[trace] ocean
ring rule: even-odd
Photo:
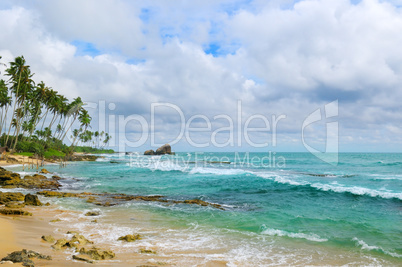
[[[224,210],[209,206],[141,201],[127,201],[111,207],[99,207],[78,198],[45,199],[61,209],[84,213],[90,210],[98,210],[102,213],[97,225],[81,219],[68,219],[70,226],[92,235],[98,242],[111,244],[116,253],[127,253],[139,247],[150,248],[157,251],[159,256],[174,258],[176,266],[206,265],[210,262],[220,262],[229,266],[312,265],[402,265],[402,154],[360,153],[340,153],[338,165],[334,166],[324,162],[309,153],[181,153],[162,156],[144,156],[135,152],[128,155],[121,153],[106,155],[94,162],[70,162],[65,169],[53,164],[45,167],[63,178],[61,190],[70,192],[121,193],[132,195],[161,195],[170,200],[199,199],[222,206]],[[147,237],[132,244],[122,244],[116,241],[118,236],[135,232]],[[22,171],[20,167],[13,167],[13,171]],[[68,217],[68,212],[60,216]]]

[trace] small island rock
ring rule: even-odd
[[[166,144],[160,147],[155,151],[151,150],[148,150],[144,152],[144,155],[166,155],[164,154],[174,155],[175,153],[171,151],[171,146],[168,144]]]
[[[144,152],[144,155],[155,155],[155,152],[152,150],[148,150]]]

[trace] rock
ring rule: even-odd
[[[0,186],[7,188],[15,188],[17,187],[31,189],[57,189],[61,186],[56,179],[48,179],[45,176],[36,174],[32,176],[26,175],[22,180],[20,174],[5,170],[4,168],[0,168]]]
[[[70,161],[95,161],[99,158],[101,158],[100,156],[90,155],[72,155],[65,158],[67,159],[65,160]]]
[[[211,206],[215,208],[224,210],[224,209],[221,205],[207,202],[197,199],[193,199],[191,200],[184,200],[183,203],[186,204],[194,204],[204,206]]]
[[[111,259],[115,257],[115,253],[109,250],[103,251],[98,248],[94,247],[90,249],[82,248],[80,249],[79,253],[83,255],[87,255],[91,258],[95,260],[100,260]]]
[[[38,198],[38,196],[30,194],[27,194],[25,197],[24,202],[26,205],[37,206],[41,206],[43,205]]]
[[[134,234],[132,235],[128,235],[119,237],[118,240],[120,240],[128,242],[134,242],[134,241],[142,239],[141,235],[139,234]]]
[[[11,192],[5,192],[7,193],[0,192],[0,204],[4,204],[10,202],[14,202],[23,201],[24,199],[24,195],[22,193],[16,192],[17,193]]]
[[[155,155],[155,152],[152,150],[148,150],[144,152],[144,155]]]
[[[40,237],[43,238],[41,239],[49,243],[53,243],[55,240],[53,236],[51,235],[46,235],[48,236],[44,236]]]
[[[62,239],[58,239],[55,244],[51,246],[53,249],[57,250],[61,250],[63,248],[67,247],[68,240],[63,238]]]
[[[67,248],[78,248],[78,244],[67,240],[68,239],[61,238],[63,239],[58,239],[55,244],[50,247],[54,248],[52,249],[59,250]]]
[[[58,198],[65,197],[78,197],[79,195],[80,194],[73,193],[69,193],[53,191],[41,191],[36,193],[39,195],[43,195],[47,197],[60,197]]]
[[[58,218],[56,219],[50,220],[50,222],[58,222],[63,221]]]
[[[90,211],[86,213],[85,216],[99,216],[100,214],[100,212],[98,211]]]
[[[0,214],[7,215],[19,215],[28,216],[32,216],[32,213],[19,209],[0,209]]]
[[[140,248],[139,253],[150,254],[156,254],[156,251],[145,249],[141,249]]]
[[[32,176],[28,175],[24,177],[24,178],[19,186],[20,187],[32,189],[57,189],[61,186],[60,184],[57,180],[53,179],[49,179],[45,176],[37,174],[35,174]]]
[[[27,251],[28,250],[24,249],[21,251],[15,251],[9,254],[5,257],[0,260],[3,261],[10,261],[14,263],[22,263],[23,266],[34,266],[34,262],[30,259],[35,258],[47,260],[53,259],[49,256],[43,255],[37,252],[31,250]]]
[[[13,188],[17,187],[17,185],[21,183],[21,178],[19,174],[18,173],[14,173],[5,169],[1,167],[0,168],[0,186],[2,186],[8,188]]]
[[[26,206],[25,205],[24,203],[12,201],[13,202],[7,202],[5,205],[5,207],[13,209],[20,209]]]
[[[49,174],[50,172],[46,169],[42,168],[44,169],[41,169],[40,173],[45,174]]]
[[[88,197],[88,198],[86,202],[88,203],[92,203],[96,201],[97,200],[96,197],[92,196]]]
[[[75,260],[83,261],[89,263],[93,264],[95,262],[87,258],[75,255],[74,255],[71,257]]]
[[[93,242],[88,240],[89,239],[86,239],[83,235],[79,234],[75,234],[71,239],[69,242],[78,244],[80,245],[93,244]]]
[[[161,155],[168,154],[172,154],[171,150],[171,146],[168,144],[166,144],[160,147],[156,150],[155,155]]]

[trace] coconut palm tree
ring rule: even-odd
[[[0,135],[1,135],[3,127],[6,121],[7,114],[9,106],[11,106],[12,102],[12,99],[10,95],[9,97],[9,93],[8,88],[5,81],[4,80],[0,80],[0,105],[1,109],[0,124]]]
[[[15,149],[18,139],[22,116],[20,116],[24,113],[20,112],[16,113],[16,109],[22,106],[26,98],[28,92],[31,91],[34,83],[32,79],[31,79],[34,74],[31,73],[30,68],[27,64],[23,56],[15,58],[15,62],[10,62],[10,67],[6,71],[6,75],[10,77],[9,81],[11,84],[10,88],[15,98],[13,110],[13,118],[16,119],[14,126],[16,130],[16,134],[13,149]],[[7,133],[6,144],[8,141],[9,135],[13,120],[11,120],[8,135]],[[20,115],[17,118],[16,115]]]
[[[82,98],[78,97],[72,101],[69,106],[69,111],[68,109],[67,116],[68,118],[72,116],[73,116],[73,120],[72,121],[67,129],[68,130],[64,130],[68,123],[68,119],[64,126],[63,129],[64,134],[61,139],[62,142],[70,129],[76,120],[79,114],[81,109],[84,104],[81,99]]]

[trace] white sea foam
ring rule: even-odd
[[[367,188],[358,186],[345,186],[341,184],[332,182],[331,184],[312,183],[305,181],[296,180],[291,178],[286,177],[286,175],[279,175],[273,172],[254,172],[254,174],[265,179],[269,179],[274,181],[278,183],[294,185],[309,185],[314,188],[324,191],[331,191],[339,193],[351,193],[357,195],[367,195],[373,197],[379,197],[389,199],[396,198],[402,200],[402,193],[392,192],[389,190],[384,189],[384,188],[380,190],[372,189]]]
[[[291,179],[284,176],[286,175],[278,175],[277,173],[271,172],[253,172],[253,174],[262,178],[272,180],[278,183],[284,184],[297,185],[304,185],[309,184],[306,182],[296,181],[293,179]]]
[[[381,248],[382,247],[368,245],[367,243],[362,240],[357,239],[359,238],[354,237],[352,240],[357,242],[357,245],[362,247],[361,248],[361,249],[366,250],[371,250],[380,251],[391,256],[399,258],[402,258],[402,255],[400,255],[396,253],[390,252]]]
[[[325,191],[331,191],[339,193],[344,193],[346,192],[351,193],[357,195],[367,195],[373,197],[379,197],[389,199],[394,198],[401,199],[402,201],[402,193],[398,193],[383,191],[356,186],[351,187],[341,186],[343,185],[336,186],[328,184],[327,184],[313,183],[315,184],[311,184],[311,186],[320,190]]]
[[[238,175],[247,173],[251,173],[241,169],[221,169],[215,168],[197,167],[192,168],[189,173],[192,174],[207,174],[226,175]]]
[[[322,238],[316,234],[310,234],[298,233],[294,233],[276,229],[272,229],[268,228],[261,233],[264,234],[272,236],[286,236],[292,238],[296,238],[305,239],[316,242],[324,242],[328,241],[327,239],[323,238]]]
[[[96,161],[99,162],[107,162],[111,160],[111,158],[108,158],[104,157],[106,158],[99,157],[101,158],[97,158]]]

